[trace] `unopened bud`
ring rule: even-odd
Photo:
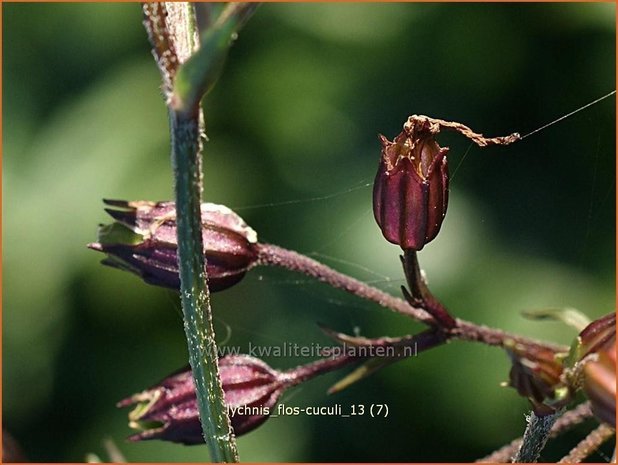
[[[89,244],[90,248],[106,253],[108,257],[101,262],[107,265],[130,271],[141,277],[147,283],[179,290],[180,285],[177,256],[176,211],[174,202],[120,201],[108,201],[104,203],[114,207],[105,210],[117,221],[113,225],[101,226],[97,243]],[[211,291],[219,291],[236,284],[257,260],[257,234],[239,216],[225,206],[207,203],[201,205],[202,235],[207,266],[208,282]]]

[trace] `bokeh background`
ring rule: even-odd
[[[264,240],[300,251],[396,294],[403,281],[396,247],[385,242],[371,216],[371,185],[379,155],[378,132],[393,138],[409,114],[423,114],[463,122],[488,135],[524,134],[615,89],[615,4],[266,4],[261,7],[234,44],[221,80],[204,104],[209,138],[205,153],[205,199],[235,207]],[[148,386],[187,362],[178,298],[173,293],[148,286],[134,276],[99,265],[100,256],[85,246],[96,239],[97,225],[107,221],[101,198],[164,200],[172,196],[166,112],[160,95],[158,72],[149,51],[138,4],[4,4],[3,9],[3,426],[17,439],[29,459],[39,461],[82,461],[90,451],[106,459],[102,441],[110,437],[130,461],[207,461],[207,449],[156,442],[128,444],[127,411],[116,409],[115,402]],[[611,98],[507,148],[478,149],[461,137],[445,134],[439,141],[451,147],[452,199],[441,235],[420,254],[434,292],[460,317],[568,344],[575,332],[558,323],[528,321],[520,315],[523,309],[569,306],[596,317],[615,309],[615,100]],[[385,369],[335,397],[324,393],[343,373],[330,374],[291,391],[283,400],[289,406],[388,403],[389,418],[289,417],[273,419],[238,441],[243,461],[469,461],[484,455],[523,433],[526,402],[498,384],[508,378],[509,363],[504,353],[492,347],[454,343]],[[220,343],[237,346],[330,343],[315,325],[318,321],[338,330],[372,336],[405,334],[421,329],[419,324],[299,276],[275,269],[255,269],[236,287],[212,297]],[[549,446],[542,461],[555,460],[575,444],[592,425],[588,424]],[[267,359],[276,368],[286,368],[309,360]]]

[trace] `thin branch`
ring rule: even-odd
[[[554,438],[576,426],[586,420],[592,417],[592,413],[589,400],[564,413],[554,424],[550,432],[550,438]],[[478,463],[509,463],[520,447],[522,442],[522,437],[519,437],[508,444],[495,451],[489,455],[475,461]]]
[[[367,300],[372,301],[381,306],[410,317],[415,320],[436,327],[435,319],[422,308],[412,306],[404,300],[389,294],[368,284],[339,272],[315,260],[298,253],[275,245],[259,243],[257,247],[259,256],[257,264],[262,265],[277,266],[306,275]],[[558,352],[568,352],[568,347],[551,343],[539,341],[456,318],[456,327],[447,330],[446,334],[450,338],[471,341],[504,348],[505,341],[513,341],[529,347],[545,348]]]
[[[511,462],[516,463],[536,463],[549,438],[551,429],[560,415],[559,412],[543,416],[537,416],[532,410],[527,419],[528,423],[523,437],[521,445],[516,455]]]
[[[520,448],[522,441],[522,437],[519,437],[499,449],[488,455],[482,458],[475,461],[477,463],[511,463],[514,456]]]
[[[427,312],[436,320],[440,328],[447,330],[455,327],[457,322],[431,292],[427,286],[421,272],[417,257],[417,252],[411,249],[406,249],[401,257],[401,260],[408,285],[410,288],[410,293],[403,285],[401,289],[407,301],[413,306],[417,306],[424,309]]]
[[[602,424],[594,430],[564,457],[557,463],[580,463],[594,452],[606,441],[610,438],[615,435],[615,430],[606,424]]]
[[[364,283],[356,279],[334,270],[329,267],[299,253],[271,244],[258,244],[259,264],[279,266],[289,270],[298,272],[360,297],[377,303],[396,312],[409,316],[418,321],[429,324],[433,323],[433,318],[423,309],[411,307],[408,303],[385,292]]]
[[[331,372],[340,369],[363,359],[362,357],[358,357],[343,353],[344,354],[334,357],[329,357],[323,358],[305,365],[301,365],[281,373],[281,379],[286,379],[290,386],[293,386],[310,379],[318,375]]]
[[[157,63],[163,82],[163,92],[167,100],[171,94],[173,82],[179,63],[179,60],[175,49],[174,42],[167,25],[167,18],[168,14],[165,2],[158,2],[154,3],[143,3],[143,10],[144,18],[143,23],[148,35],[152,48],[152,53]]]

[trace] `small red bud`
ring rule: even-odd
[[[390,242],[398,245],[405,249],[420,250],[438,234],[447,209],[448,197],[448,173],[447,158],[448,148],[441,148],[434,138],[440,128],[428,120],[410,117],[404,126],[404,130],[391,142],[380,135],[382,145],[381,158],[374,184],[373,199],[374,216],[385,238]]]
[[[98,243],[88,244],[90,248],[106,253],[108,257],[102,263],[136,273],[147,283],[179,290],[180,285],[177,256],[176,219],[175,203],[171,202],[157,202],[137,201],[131,202],[106,200],[105,203],[114,207],[105,210],[117,221],[113,225],[100,227]],[[226,207],[205,202],[201,207],[202,223],[202,235],[207,266],[208,282],[211,291],[219,291],[236,284],[257,260],[257,234],[239,216]]]

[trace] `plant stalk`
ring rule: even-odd
[[[299,253],[271,244],[260,243],[258,252],[259,256],[258,264],[282,267],[289,270],[301,273],[367,300],[373,301],[384,307],[405,315],[409,316],[418,321],[429,324],[433,323],[433,318],[425,310],[412,307],[405,301],[395,297],[383,291],[337,271],[325,265]]]
[[[181,298],[184,320],[184,327],[188,344],[189,356],[195,384],[200,416],[204,438],[209,448],[212,462],[238,462],[238,455],[234,435],[231,428],[219,375],[217,350],[211,312],[203,248],[201,217],[201,182],[199,134],[199,118],[197,112],[190,116],[171,111],[170,117],[172,140],[172,163],[174,172],[177,218],[178,259],[181,287]]]
[[[258,249],[259,258],[257,265],[277,266],[300,273],[367,300],[372,301],[381,306],[431,326],[435,326],[435,320],[425,309],[413,306],[404,300],[387,293],[366,283],[339,272],[313,259],[296,252],[272,244],[258,243]],[[445,333],[449,339],[457,339],[481,343],[493,346],[504,347],[505,342],[509,340],[531,347],[542,348],[547,348],[556,352],[568,352],[568,347],[513,334],[498,329],[476,324],[456,317],[455,327],[448,329]]]
[[[401,288],[405,298],[412,305],[422,308],[427,312],[432,315],[439,327],[445,330],[449,330],[457,326],[457,321],[453,318],[442,304],[436,299],[428,288],[422,275],[418,260],[416,251],[410,249],[406,249],[401,257],[402,264],[410,292],[403,286]]]
[[[560,412],[544,416],[538,416],[532,411],[531,411],[521,445],[516,455],[513,459],[513,463],[536,463],[549,438],[552,427],[561,414]]]
[[[564,457],[557,463],[579,463],[581,462],[593,453],[606,441],[615,435],[615,430],[608,425],[603,423],[594,430]]]
[[[592,416],[590,402],[587,401],[564,413],[554,424],[550,432],[550,438],[554,438],[578,425]],[[521,446],[523,438],[519,437],[487,456],[477,460],[476,463],[509,463],[517,452]]]

